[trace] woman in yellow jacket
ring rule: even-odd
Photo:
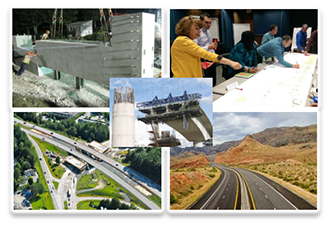
[[[202,22],[198,19],[196,19],[186,16],[179,21],[176,27],[175,31],[178,36],[173,43],[171,49],[171,61],[172,67],[173,77],[185,77],[189,78],[194,77],[203,77],[201,63],[200,58],[206,59],[214,62],[223,64],[228,65],[237,70],[242,67],[239,63],[232,61],[214,53],[211,53],[205,50],[196,44],[193,39],[199,38],[200,30],[203,26]]]

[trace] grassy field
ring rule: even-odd
[[[99,206],[99,204],[101,200],[86,200],[79,202],[77,205],[77,210],[95,210],[97,209],[92,207],[91,208],[90,203],[93,203],[94,206]]]
[[[58,189],[59,183],[60,182],[54,181],[53,182],[55,189]]]
[[[77,196],[84,197],[88,197],[92,196],[99,197],[107,197],[111,198],[115,197],[119,199],[119,200],[123,200],[123,198],[120,192],[123,192],[129,195],[133,204],[140,207],[144,209],[148,209],[148,207],[146,206],[139,200],[129,192],[121,186],[115,181],[106,175],[97,170],[95,172],[98,176],[99,180],[101,180],[105,181],[105,185],[106,184],[104,188],[77,194]],[[107,183],[108,182],[111,184],[107,185]]]
[[[98,170],[97,172],[90,174],[80,176],[82,177],[78,180],[77,189],[77,190],[81,190],[88,189],[96,187],[99,183],[100,173]]]
[[[54,210],[54,208],[52,200],[49,192],[46,192],[42,194],[39,194],[30,199],[31,204],[34,210],[46,209],[49,210]]]
[[[154,194],[148,198],[151,200],[160,207],[161,207],[161,198]]]
[[[46,153],[46,148],[48,151],[52,151],[52,152],[64,157],[68,156],[68,153],[62,149],[47,142],[37,138],[33,136],[31,136],[38,144],[40,148],[42,151],[42,152]]]

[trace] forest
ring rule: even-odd
[[[158,184],[161,185],[161,148],[157,148],[153,147],[143,148],[139,147],[134,151],[128,151],[128,153],[126,156],[125,160],[122,161],[125,163],[129,163],[131,168],[132,168],[138,172],[146,176]]]
[[[20,181],[24,180],[22,176],[24,171],[28,169],[35,169],[35,164],[37,160],[37,157],[34,151],[31,143],[28,139],[27,135],[22,131],[21,132],[20,126],[16,125],[14,127],[14,158],[15,158],[17,162],[14,167],[14,191],[18,190],[19,185],[19,181]]]
[[[58,132],[65,135],[69,137],[76,137],[84,140],[88,142],[92,142],[94,140],[101,143],[109,139],[109,126],[98,123],[93,123],[85,122],[84,124],[76,123],[76,118],[77,116],[70,119],[62,119],[58,122],[58,116],[52,116],[53,120],[49,119],[46,121],[42,120],[43,113],[38,115],[34,112],[18,112],[14,114],[24,120],[31,122],[41,127]],[[105,114],[108,115],[108,113]]]

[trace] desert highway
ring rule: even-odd
[[[211,189],[208,190],[196,203],[192,205],[189,209],[207,209],[205,210],[214,209],[216,210],[221,209],[237,209],[238,204],[240,200],[239,183],[237,175],[232,169],[215,164],[214,166],[220,169],[223,172],[217,182],[213,185]]]
[[[233,210],[237,209],[266,210],[293,210],[304,209],[315,210],[316,206],[312,204],[298,195],[270,179],[258,173],[244,169],[224,166],[220,164],[214,163],[212,165],[221,170],[222,174],[216,183],[196,202],[187,209],[203,209],[212,210],[229,209]]]

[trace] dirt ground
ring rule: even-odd
[[[19,66],[13,64],[12,81],[12,106],[15,107],[109,107],[109,87],[88,80],[84,80],[84,88],[80,89],[81,90],[76,89],[76,77],[61,73],[61,80],[55,80],[53,73],[41,76],[38,76],[26,70],[21,76],[15,75],[14,70],[19,70]]]

